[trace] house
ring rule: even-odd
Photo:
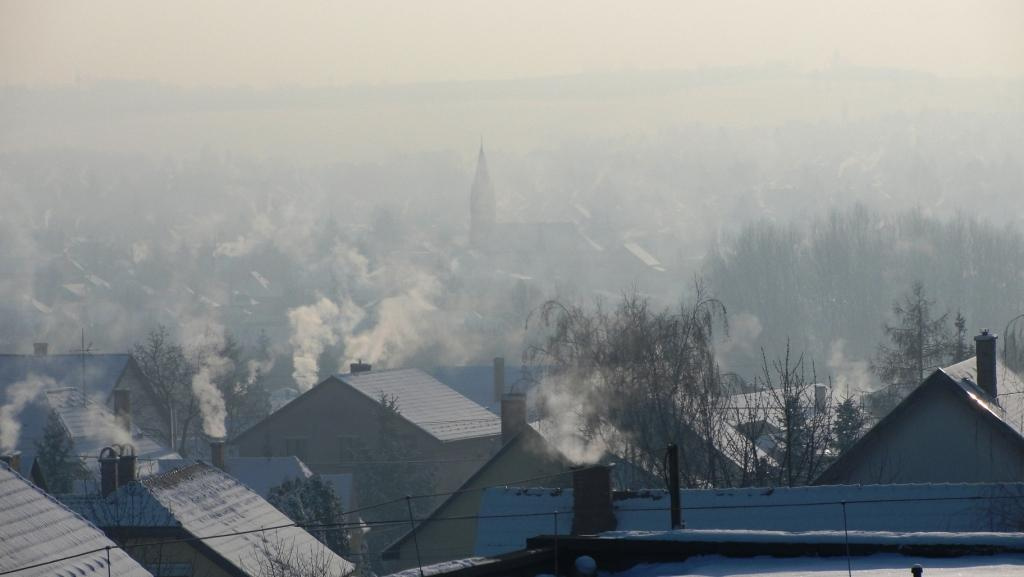
[[[61,504],[19,475],[6,464],[0,464],[0,574],[12,573],[24,577],[61,576],[104,577],[112,574],[127,577],[152,577],[151,573],[128,555],[93,525]]]
[[[252,577],[266,574],[270,564],[281,563],[311,574],[344,575],[353,572],[353,565],[331,551],[260,496],[218,468],[202,463],[196,463],[162,474],[118,485],[108,475],[118,476],[115,468],[104,468],[104,494],[63,496],[65,504],[100,528],[129,552],[133,558],[164,576],[189,576],[194,575]]]
[[[397,569],[413,566],[420,561],[432,562],[467,557],[473,554],[478,512],[480,511],[482,491],[488,487],[501,486],[517,480],[548,487],[570,487],[569,469],[572,463],[545,440],[543,436],[526,422],[526,396],[522,392],[503,395],[501,404],[503,447],[471,475],[414,528],[403,535],[384,550],[382,557],[390,568]]]
[[[72,389],[79,391],[81,396],[99,404],[114,405],[114,390],[138,391],[145,388],[143,377],[130,354],[49,354],[47,343],[36,343],[32,355],[10,354],[0,355],[0,402],[6,417],[18,423],[19,427],[3,429],[0,433],[0,449],[21,451],[24,474],[33,466],[36,452],[36,442],[41,440],[52,409],[45,392]],[[135,421],[145,423],[147,419],[139,419],[137,414]]]
[[[1012,482],[1024,479],[1024,382],[996,359],[996,336],[985,332],[975,338],[978,356],[934,372],[818,477],[815,484],[864,484],[881,483]]]
[[[315,473],[350,473],[379,443],[383,399],[397,404],[399,435],[410,444],[410,451],[423,460],[445,462],[437,477],[438,491],[455,488],[500,447],[500,418],[418,369],[372,371],[368,365],[354,364],[352,373],[335,375],[323,381],[235,438],[231,443],[238,455],[247,457],[296,456],[309,465]]]

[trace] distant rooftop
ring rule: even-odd
[[[340,374],[334,377],[378,403],[383,396],[395,397],[401,416],[441,441],[453,441],[472,438],[500,435],[500,418],[483,407],[419,369],[399,369]]]

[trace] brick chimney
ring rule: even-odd
[[[101,495],[108,496],[116,490],[118,485],[118,470],[119,456],[113,447],[106,447],[101,450],[99,457],[101,482]]]
[[[129,444],[120,446],[120,453],[117,463],[117,486],[122,486],[127,485],[135,481],[136,473],[136,457],[134,447]]]
[[[516,391],[512,391],[501,396],[501,428],[502,444],[508,443],[527,427],[526,394]]]
[[[223,439],[215,439],[210,442],[211,462],[212,465],[226,472],[225,443]]]
[[[493,403],[500,403],[505,392],[505,363],[503,357],[495,357],[493,360]]]
[[[993,400],[997,399],[998,392],[996,362],[997,336],[990,333],[988,329],[983,329],[980,334],[974,337],[976,348],[977,378],[976,382],[982,390],[986,392]]]
[[[48,342],[35,342],[33,345],[34,356],[47,356],[48,352]]]
[[[350,363],[350,373],[354,375],[355,374],[371,371],[372,365],[368,363],[363,363],[361,359],[354,363]]]
[[[573,518],[572,535],[591,535],[614,530],[617,523],[613,511],[611,475],[611,467],[604,465],[588,465],[574,470],[572,474],[573,492]]]
[[[20,451],[13,450],[6,453],[0,454],[0,462],[7,464],[10,469],[15,472],[20,474],[21,460],[21,455]]]
[[[132,427],[131,412],[131,394],[129,389],[115,388],[113,392],[113,406],[115,419],[119,427],[131,434]]]

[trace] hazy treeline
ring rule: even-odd
[[[708,256],[708,279],[717,297],[727,304],[732,315],[757,319],[745,325],[750,345],[746,350],[732,350],[729,361],[741,373],[747,363],[757,364],[760,346],[771,346],[790,338],[797,349],[804,350],[823,367],[834,373],[847,373],[855,369],[850,359],[870,359],[884,336],[882,324],[891,318],[891,307],[919,280],[936,303],[934,317],[951,310],[949,330],[958,310],[966,319],[970,335],[984,327],[1000,333],[1007,321],[1023,310],[1024,238],[1018,229],[1008,225],[1000,226],[964,213],[947,219],[931,216],[921,209],[888,213],[858,205],[804,221],[781,224],[764,221],[751,223]],[[850,382],[851,386],[870,384]]]

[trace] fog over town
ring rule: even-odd
[[[372,527],[394,515],[430,519],[508,447],[517,416],[537,440],[523,454],[542,455],[512,479],[551,473],[555,461],[595,467],[613,460],[616,489],[665,488],[668,443],[682,451],[676,486],[690,489],[862,484],[1024,482],[1024,467],[980,477],[916,477],[879,457],[869,474],[843,460],[848,450],[865,464],[890,414],[905,410],[939,374],[993,395],[987,410],[1024,436],[1024,190],[1024,7],[1016,2],[733,2],[432,3],[140,3],[104,0],[90,4],[0,1],[0,452],[22,455],[22,476],[41,475],[77,500],[100,485],[101,471],[93,455],[67,466],[81,452],[127,446],[157,477],[175,469],[161,459],[208,463],[255,458],[294,458],[311,479],[338,479],[339,511],[382,502],[392,508],[364,513],[341,538],[312,534],[338,559],[301,574],[384,573],[412,567],[404,527]],[[262,496],[301,526],[287,505],[291,488]],[[230,574],[268,575],[269,561]],[[505,398],[522,394],[523,408],[509,410]],[[395,498],[423,494],[432,498],[394,505]],[[563,478],[528,487],[573,487]],[[108,527],[69,504],[110,536]],[[154,574],[154,561],[131,555]]]

